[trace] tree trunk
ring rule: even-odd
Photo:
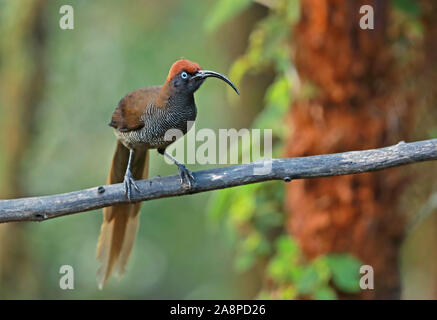
[[[317,97],[297,100],[292,106],[290,116],[290,126],[293,132],[287,144],[286,155],[295,157],[380,147],[392,144],[406,139],[409,126],[410,109],[406,100],[397,89],[398,82],[396,66],[386,34],[390,6],[388,1],[312,0],[301,0],[302,12],[301,19],[295,30],[297,45],[296,64],[303,83],[312,83],[318,88]],[[340,297],[371,299],[394,299],[400,297],[400,285],[398,265],[399,249],[403,238],[404,220],[396,205],[405,180],[402,169],[392,169],[381,172],[310,180],[294,181],[287,186],[286,203],[288,218],[287,230],[296,238],[305,254],[310,258],[326,253],[349,252],[374,269],[375,290],[364,290],[356,296],[347,296],[340,292]],[[375,15],[375,30],[362,30],[360,26],[360,7],[365,4],[373,5]]]

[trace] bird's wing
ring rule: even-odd
[[[138,130],[144,127],[143,116],[146,109],[159,93],[161,86],[155,86],[136,90],[129,93],[121,99],[112,116],[111,122],[108,124],[121,132],[125,132]]]

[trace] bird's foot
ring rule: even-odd
[[[191,171],[187,169],[184,165],[179,163],[178,165],[177,163],[179,174],[180,180],[182,188],[187,189],[191,189],[192,186],[195,181],[195,179]]]
[[[136,183],[130,170],[127,170],[125,175],[123,183],[124,187],[124,192],[130,202],[131,199],[132,191],[132,185],[138,192],[140,191],[139,188]]]

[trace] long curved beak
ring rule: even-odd
[[[197,71],[193,78],[194,79],[198,78],[205,79],[209,77],[213,77],[218,78],[222,80],[232,87],[239,96],[239,92],[235,85],[232,82],[232,81],[222,74],[219,73],[214,71],[208,70],[200,70],[198,71]]]

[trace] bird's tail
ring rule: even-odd
[[[137,228],[139,221],[139,214],[141,203],[135,203],[133,204],[120,204],[109,207],[103,208],[103,222],[101,227],[101,231],[97,247],[97,257],[100,262],[100,266],[97,273],[97,280],[99,288],[102,289],[104,284],[108,279],[113,271],[120,277],[125,272],[125,268],[134,243]],[[107,182],[107,184],[121,183],[123,181],[129,158],[129,150],[118,140],[116,148]],[[148,168],[148,149],[136,149],[134,153],[131,165],[131,171],[135,180],[143,179],[147,178]]]

